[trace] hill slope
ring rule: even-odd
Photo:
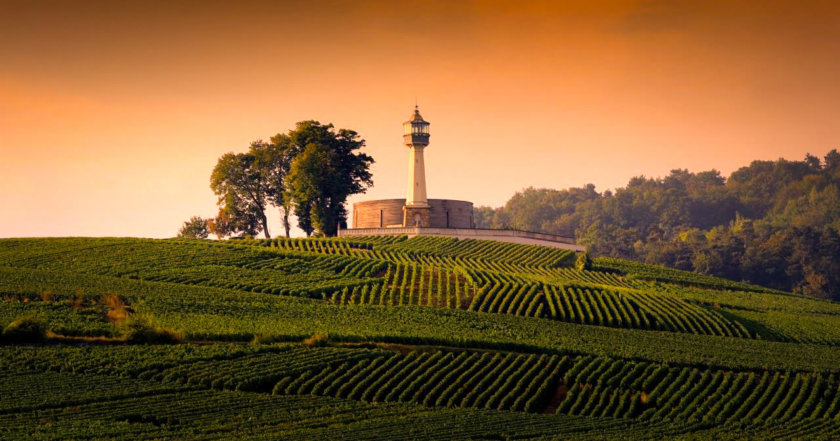
[[[45,342],[26,345],[6,331],[0,351],[0,437],[8,439],[158,439],[162,438],[329,439],[467,439],[541,438],[574,439],[743,439],[832,438],[840,435],[840,305],[715,278],[617,260],[596,260],[593,271],[574,271],[570,252],[550,248],[447,238],[374,237],[223,242],[131,239],[0,239],[0,326],[12,329],[21,317],[38,316],[49,330]],[[173,328],[183,334],[183,344],[149,346],[136,337],[126,340],[130,322],[155,336],[155,327]]]

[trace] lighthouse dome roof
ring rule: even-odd
[[[427,123],[429,122],[425,121],[419,112],[419,107],[415,105],[415,111],[407,122],[412,123]]]

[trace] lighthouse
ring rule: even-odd
[[[403,123],[403,143],[409,150],[408,179],[405,197],[354,202],[352,228],[339,230],[339,235],[343,237],[389,235],[405,235],[409,237],[420,235],[451,237],[462,239],[466,238],[526,244],[534,244],[583,251],[583,247],[576,245],[573,238],[547,234],[507,230],[477,229],[473,217],[474,209],[473,202],[453,199],[428,198],[425,177],[424,150],[428,146],[430,137],[429,122],[423,119],[416,105],[414,111],[409,120]],[[394,194],[399,192],[399,185],[393,185]]]
[[[424,120],[420,114],[419,108],[415,105],[415,111],[408,121],[403,123],[404,133],[404,143],[409,149],[408,180],[406,199],[403,209],[403,226],[429,227],[431,222],[431,208],[428,202],[426,189],[424,155],[424,149],[428,146],[430,134],[429,129],[430,123]]]

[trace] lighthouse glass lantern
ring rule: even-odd
[[[407,146],[418,146],[425,147],[429,142],[429,135],[430,137],[429,127],[430,123],[424,120],[420,114],[416,105],[415,111],[409,120],[403,123],[404,131],[404,141]]]

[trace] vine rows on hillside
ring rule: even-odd
[[[705,422],[719,423],[741,421],[761,422],[822,419],[834,419],[840,417],[840,395],[837,378],[814,373],[774,372],[741,372],[685,367],[670,367],[665,365],[616,359],[590,357],[580,357],[564,376],[564,382],[570,389],[556,412],[564,414],[605,417],[635,417],[655,421],[682,421],[690,423]]]
[[[454,352],[435,351],[427,353],[413,352],[404,356],[385,356],[337,365],[330,369],[308,371],[301,376],[290,376],[280,380],[274,387],[274,394],[306,394],[325,395],[372,402],[413,402],[427,406],[470,407],[534,412],[542,409],[550,398],[562,373],[570,364],[569,359],[546,355],[525,355],[508,353]]]
[[[466,309],[475,294],[475,284],[467,273],[458,268],[433,267],[420,264],[399,264],[388,266],[380,282],[335,291],[324,298],[336,304],[362,304],[395,306],[404,305],[416,305]]]
[[[625,328],[660,330],[698,334],[740,337],[751,337],[750,333],[744,326],[713,311],[672,297],[633,290],[610,290],[580,285],[553,285],[496,281],[479,289],[468,309],[474,311],[511,314],[535,317],[546,317],[567,322]]]
[[[150,369],[138,375],[139,378],[222,389],[253,391],[270,391],[280,377],[291,374],[298,375],[312,369],[320,369],[326,366],[333,366],[365,360],[373,356],[372,351],[362,350],[353,351],[327,348],[313,350],[299,347],[293,348],[287,347],[284,351],[251,354],[227,360],[200,361],[160,370]]]
[[[504,242],[432,236],[417,236],[410,239],[381,247],[385,250],[394,251],[404,251],[417,254],[424,253],[429,253],[442,256],[457,256],[463,258],[479,258],[484,260],[503,261],[530,266],[558,266],[570,263],[570,259],[573,255],[572,251],[564,249],[541,246],[526,245]]]
[[[597,258],[594,262],[594,268],[599,271],[623,274],[630,277],[639,279],[684,285],[700,286],[717,289],[733,289],[757,292],[771,292],[784,293],[782,292],[746,283],[733,281],[702,274],[670,268],[659,265],[651,265],[625,260],[610,258]]]

